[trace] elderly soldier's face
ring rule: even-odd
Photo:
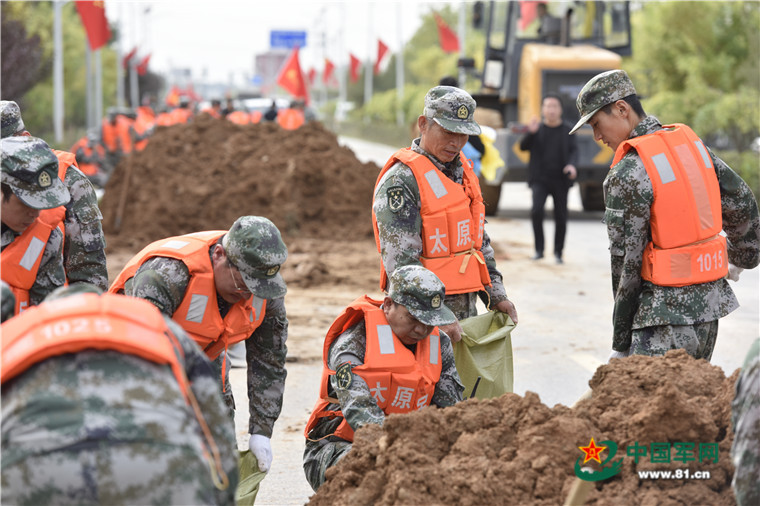
[[[421,134],[420,147],[444,163],[451,162],[460,152],[470,137],[466,134],[450,132],[446,130],[433,120],[423,116],[419,120],[419,125]]]
[[[31,225],[40,214],[40,210],[26,206],[16,195],[10,194],[7,199],[3,197],[0,211],[3,223],[16,233],[22,233],[27,227]]]
[[[226,302],[234,304],[241,300],[249,299],[252,295],[247,288],[238,269],[232,265],[226,255],[222,246],[217,244],[214,249],[212,255],[214,262],[214,280],[216,291]]]
[[[383,305],[384,312],[394,334],[406,345],[412,345],[427,337],[433,331],[434,327],[426,325],[420,322],[401,304],[393,303],[391,299],[387,297]]]

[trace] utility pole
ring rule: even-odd
[[[397,100],[397,126],[403,126],[404,122],[404,111],[403,107],[404,95],[404,60],[403,56],[404,52],[404,45],[402,25],[403,16],[402,15],[402,4],[400,2],[396,4],[397,14],[397,32],[399,48],[396,59],[396,78]]]
[[[364,122],[369,124],[369,117],[367,113],[367,107],[372,97],[373,80],[374,76],[372,58],[373,32],[373,2],[369,2],[367,5],[368,12],[367,27],[368,47],[365,74],[364,112]]]
[[[55,141],[60,144],[63,140],[64,104],[63,84],[63,44],[62,21],[62,13],[63,1],[54,1],[54,66],[53,70],[54,94],[54,110],[53,112]]]
[[[466,25],[466,2],[461,2],[460,5],[458,20],[459,55],[460,59],[465,57],[465,47]],[[466,71],[464,67],[459,67],[459,75],[458,77],[459,85],[462,89],[466,89]]]

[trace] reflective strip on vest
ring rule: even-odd
[[[394,354],[395,352],[393,337],[392,331],[390,325],[377,325],[378,342],[379,346],[380,354]]]
[[[197,323],[202,323],[209,297],[201,294],[192,294],[190,304],[186,316],[186,320]]]
[[[179,250],[191,243],[186,241],[176,240],[170,240],[163,244],[162,247]]]
[[[261,298],[254,295],[252,300],[252,304],[253,312],[250,313],[249,317],[252,322],[253,318],[254,311],[258,319],[259,315],[260,316],[264,299]]]
[[[437,172],[438,171],[434,169],[425,173],[424,176],[429,185],[435,194],[436,198],[440,199],[448,194],[448,192],[446,189]]]
[[[674,147],[675,151],[679,157],[686,171],[687,177],[694,196],[697,208],[700,224],[703,230],[712,228],[714,224],[707,187],[702,176],[702,171],[698,166],[690,150],[686,144],[682,144]]]
[[[32,237],[28,247],[19,263],[19,265],[28,271],[31,271],[35,264],[37,259],[44,249],[46,243],[36,237]]]
[[[664,153],[660,153],[651,157],[660,177],[662,184],[670,183],[676,180],[675,174],[669,161]]]
[[[711,168],[712,166],[709,156],[703,143],[699,141],[693,141],[700,153],[705,168]]]
[[[429,359],[430,364],[438,364],[438,351],[440,347],[440,336],[432,334],[428,337],[430,338]]]

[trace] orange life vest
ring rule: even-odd
[[[254,124],[260,123],[262,119],[263,115],[261,111],[254,111],[250,113],[250,122]]]
[[[169,113],[171,117],[171,124],[183,124],[188,123],[192,115],[192,111],[186,108],[179,107],[174,109]]]
[[[182,348],[169,340],[171,333],[159,311],[151,304],[139,299],[109,294],[83,294],[74,298],[63,299],[38,306],[17,317],[12,318],[2,325],[2,366],[0,382],[4,383],[24,372],[33,365],[55,356],[87,350],[113,350],[143,358],[149,361],[170,366],[183,393],[187,399],[188,382],[176,353],[182,354]]]
[[[118,115],[116,122],[116,132],[118,145],[124,155],[131,153],[133,147],[130,129],[134,121],[126,116]]]
[[[101,141],[104,146],[108,152],[112,153],[116,152],[118,147],[117,138],[117,131],[115,122],[113,123],[106,118],[104,118],[102,122],[101,135]]]
[[[91,159],[95,153],[98,159],[102,160],[105,155],[104,148],[100,145],[95,145],[94,150],[91,146],[89,139],[86,136],[79,139],[71,148],[71,152],[75,154],[81,149],[84,151],[84,158]],[[92,161],[84,162],[81,157],[76,160],[79,169],[86,175],[91,176],[97,174],[99,170],[99,165]]]
[[[212,264],[208,254],[209,250],[226,231],[208,231],[167,238],[151,243],[129,261],[109,289],[113,294],[123,290],[127,280],[133,277],[138,268],[147,260],[157,256],[178,259],[185,263],[189,271],[191,278],[184,297],[172,317],[196,342],[212,360],[216,358],[230,345],[247,339],[255,329],[262,324],[266,307],[266,300],[254,296],[231,306],[223,320],[219,311]]]
[[[278,114],[277,119],[278,124],[284,129],[289,130],[294,130],[300,127],[304,124],[305,120],[304,114],[300,110],[290,108],[281,110]]]
[[[169,126],[173,125],[173,116],[168,112],[162,112],[156,116],[155,124],[158,126]]]
[[[137,115],[132,127],[137,137],[141,137],[149,129],[153,126],[155,119],[155,114],[151,108],[147,106],[139,106],[137,109]],[[137,139],[133,139],[134,144],[134,150],[141,151],[145,149],[149,140],[147,138],[134,142]]]
[[[239,125],[243,125],[251,123],[251,116],[244,111],[234,111],[227,114],[226,119],[231,122]]]
[[[478,292],[491,284],[490,276],[481,249],[484,235],[485,209],[478,180],[468,160],[460,153],[464,171],[463,184],[457,184],[442,174],[428,158],[413,151],[407,147],[396,152],[385,165],[378,176],[375,191],[385,173],[398,161],[410,167],[420,190],[423,252],[420,259],[423,266],[435,273],[445,285],[447,294]],[[372,217],[377,249],[381,251],[377,219],[373,211]],[[386,290],[387,276],[384,267],[381,267],[381,289]]]
[[[618,147],[613,163],[613,167],[631,148],[636,149],[645,167],[653,187],[654,201],[651,207],[650,225],[652,238],[644,252],[641,273],[642,278],[659,286],[682,286],[709,282],[725,277],[728,272],[727,244],[725,237],[719,235],[722,229],[722,213],[719,183],[712,161],[703,143],[688,126],[680,124],[666,126],[657,132],[627,140]]]
[[[336,373],[328,367],[328,355],[330,346],[339,335],[362,319],[366,325],[366,350],[363,364],[352,368],[353,372],[365,380],[377,404],[385,414],[410,412],[429,405],[440,377],[442,368],[439,329],[435,328],[430,335],[416,344],[415,352],[411,351],[393,334],[378,300],[374,300],[365,295],[352,302],[333,323],[328,331],[323,348],[323,368],[320,391],[320,398],[314,408],[304,432],[306,438],[321,418],[343,417],[341,411],[326,410],[331,401],[328,397],[328,384],[330,376]],[[344,418],[333,435],[352,442],[354,431]]]

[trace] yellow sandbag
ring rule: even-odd
[[[238,462],[239,472],[239,480],[236,492],[236,504],[239,506],[253,506],[259,489],[259,485],[267,473],[260,471],[258,467],[258,461],[251,451],[247,450],[245,451],[239,451],[239,458]]]
[[[472,391],[478,377],[481,377],[475,397],[481,399],[496,397],[513,390],[513,360],[511,338],[511,332],[516,326],[506,313],[488,311],[490,312],[460,321],[463,331],[462,341],[454,344],[454,353],[457,370],[465,387],[464,395],[467,399],[472,396]]]

